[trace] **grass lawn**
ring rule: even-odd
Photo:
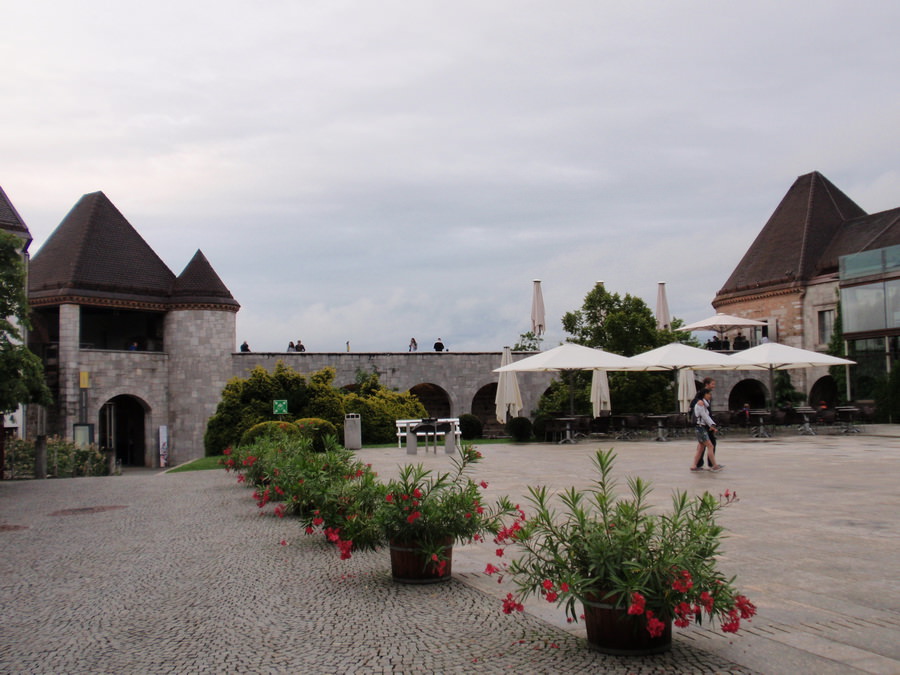
[[[220,462],[224,459],[224,455],[204,457],[168,470],[167,473],[205,470],[216,469],[223,469],[224,465]]]

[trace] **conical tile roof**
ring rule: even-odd
[[[240,306],[216,273],[202,252],[199,248],[194,256],[173,284],[170,303],[172,307],[204,305],[228,306],[236,311]]]
[[[66,301],[90,304],[93,299],[102,299],[105,306],[142,306],[161,309],[166,304],[175,279],[172,272],[111,202],[101,191],[83,196],[67,215],[32,259],[30,268],[29,295],[32,304],[55,304]]]
[[[791,285],[808,280],[816,274],[820,260],[845,221],[867,215],[864,211],[818,171],[798,177],[718,294],[717,298],[733,293],[755,288]]]
[[[29,243],[32,239],[30,233],[23,220],[7,196],[2,187],[0,187],[0,229],[17,235],[23,238]]]

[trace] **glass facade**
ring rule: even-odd
[[[841,288],[843,333],[855,333],[882,330],[887,327],[885,307],[885,282],[879,282],[871,284]]]

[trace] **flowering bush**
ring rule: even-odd
[[[342,558],[350,558],[350,545],[346,542],[362,530],[371,535],[376,533],[380,544],[391,542],[417,549],[438,568],[444,563],[447,542],[481,540],[486,532],[495,533],[501,531],[504,517],[519,512],[506,497],[502,497],[492,504],[486,504],[480,491],[488,486],[485,482],[476,483],[468,474],[469,466],[481,460],[481,454],[471,446],[463,446],[460,458],[454,457],[454,471],[435,474],[420,465],[407,465],[402,467],[398,478],[382,486],[380,502],[374,509],[360,508],[349,510],[339,531],[325,534],[340,548]],[[368,497],[377,492],[373,489],[354,496],[358,508],[360,495]],[[357,540],[352,539],[352,547],[356,547]]]
[[[741,620],[752,618],[757,608],[718,570],[716,558],[724,530],[714,520],[719,509],[738,500],[736,494],[727,491],[718,499],[707,493],[689,499],[684,491],[674,493],[672,510],[664,514],[652,514],[646,501],[651,487],[639,478],[629,478],[630,498],[617,498],[611,474],[615,456],[612,451],[598,451],[593,461],[601,476],[593,488],[586,493],[570,488],[559,495],[564,509],[560,514],[551,505],[546,487],[529,487],[529,500],[536,513],[519,526],[499,532],[496,541],[504,548],[512,545],[519,555],[500,568],[488,564],[487,574],[509,572],[518,587],[518,595],[509,594],[504,603],[504,612],[523,611],[521,600],[533,594],[543,596],[547,601],[564,604],[570,621],[576,620],[576,601],[601,602],[626,610],[628,614],[643,618],[650,636],[660,635],[670,619],[680,628],[707,618],[718,620],[724,632],[737,632]]]

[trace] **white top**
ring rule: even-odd
[[[694,409],[695,423],[701,424],[708,427],[715,427],[716,424],[709,414],[709,404],[705,399],[701,399],[695,404]]]

